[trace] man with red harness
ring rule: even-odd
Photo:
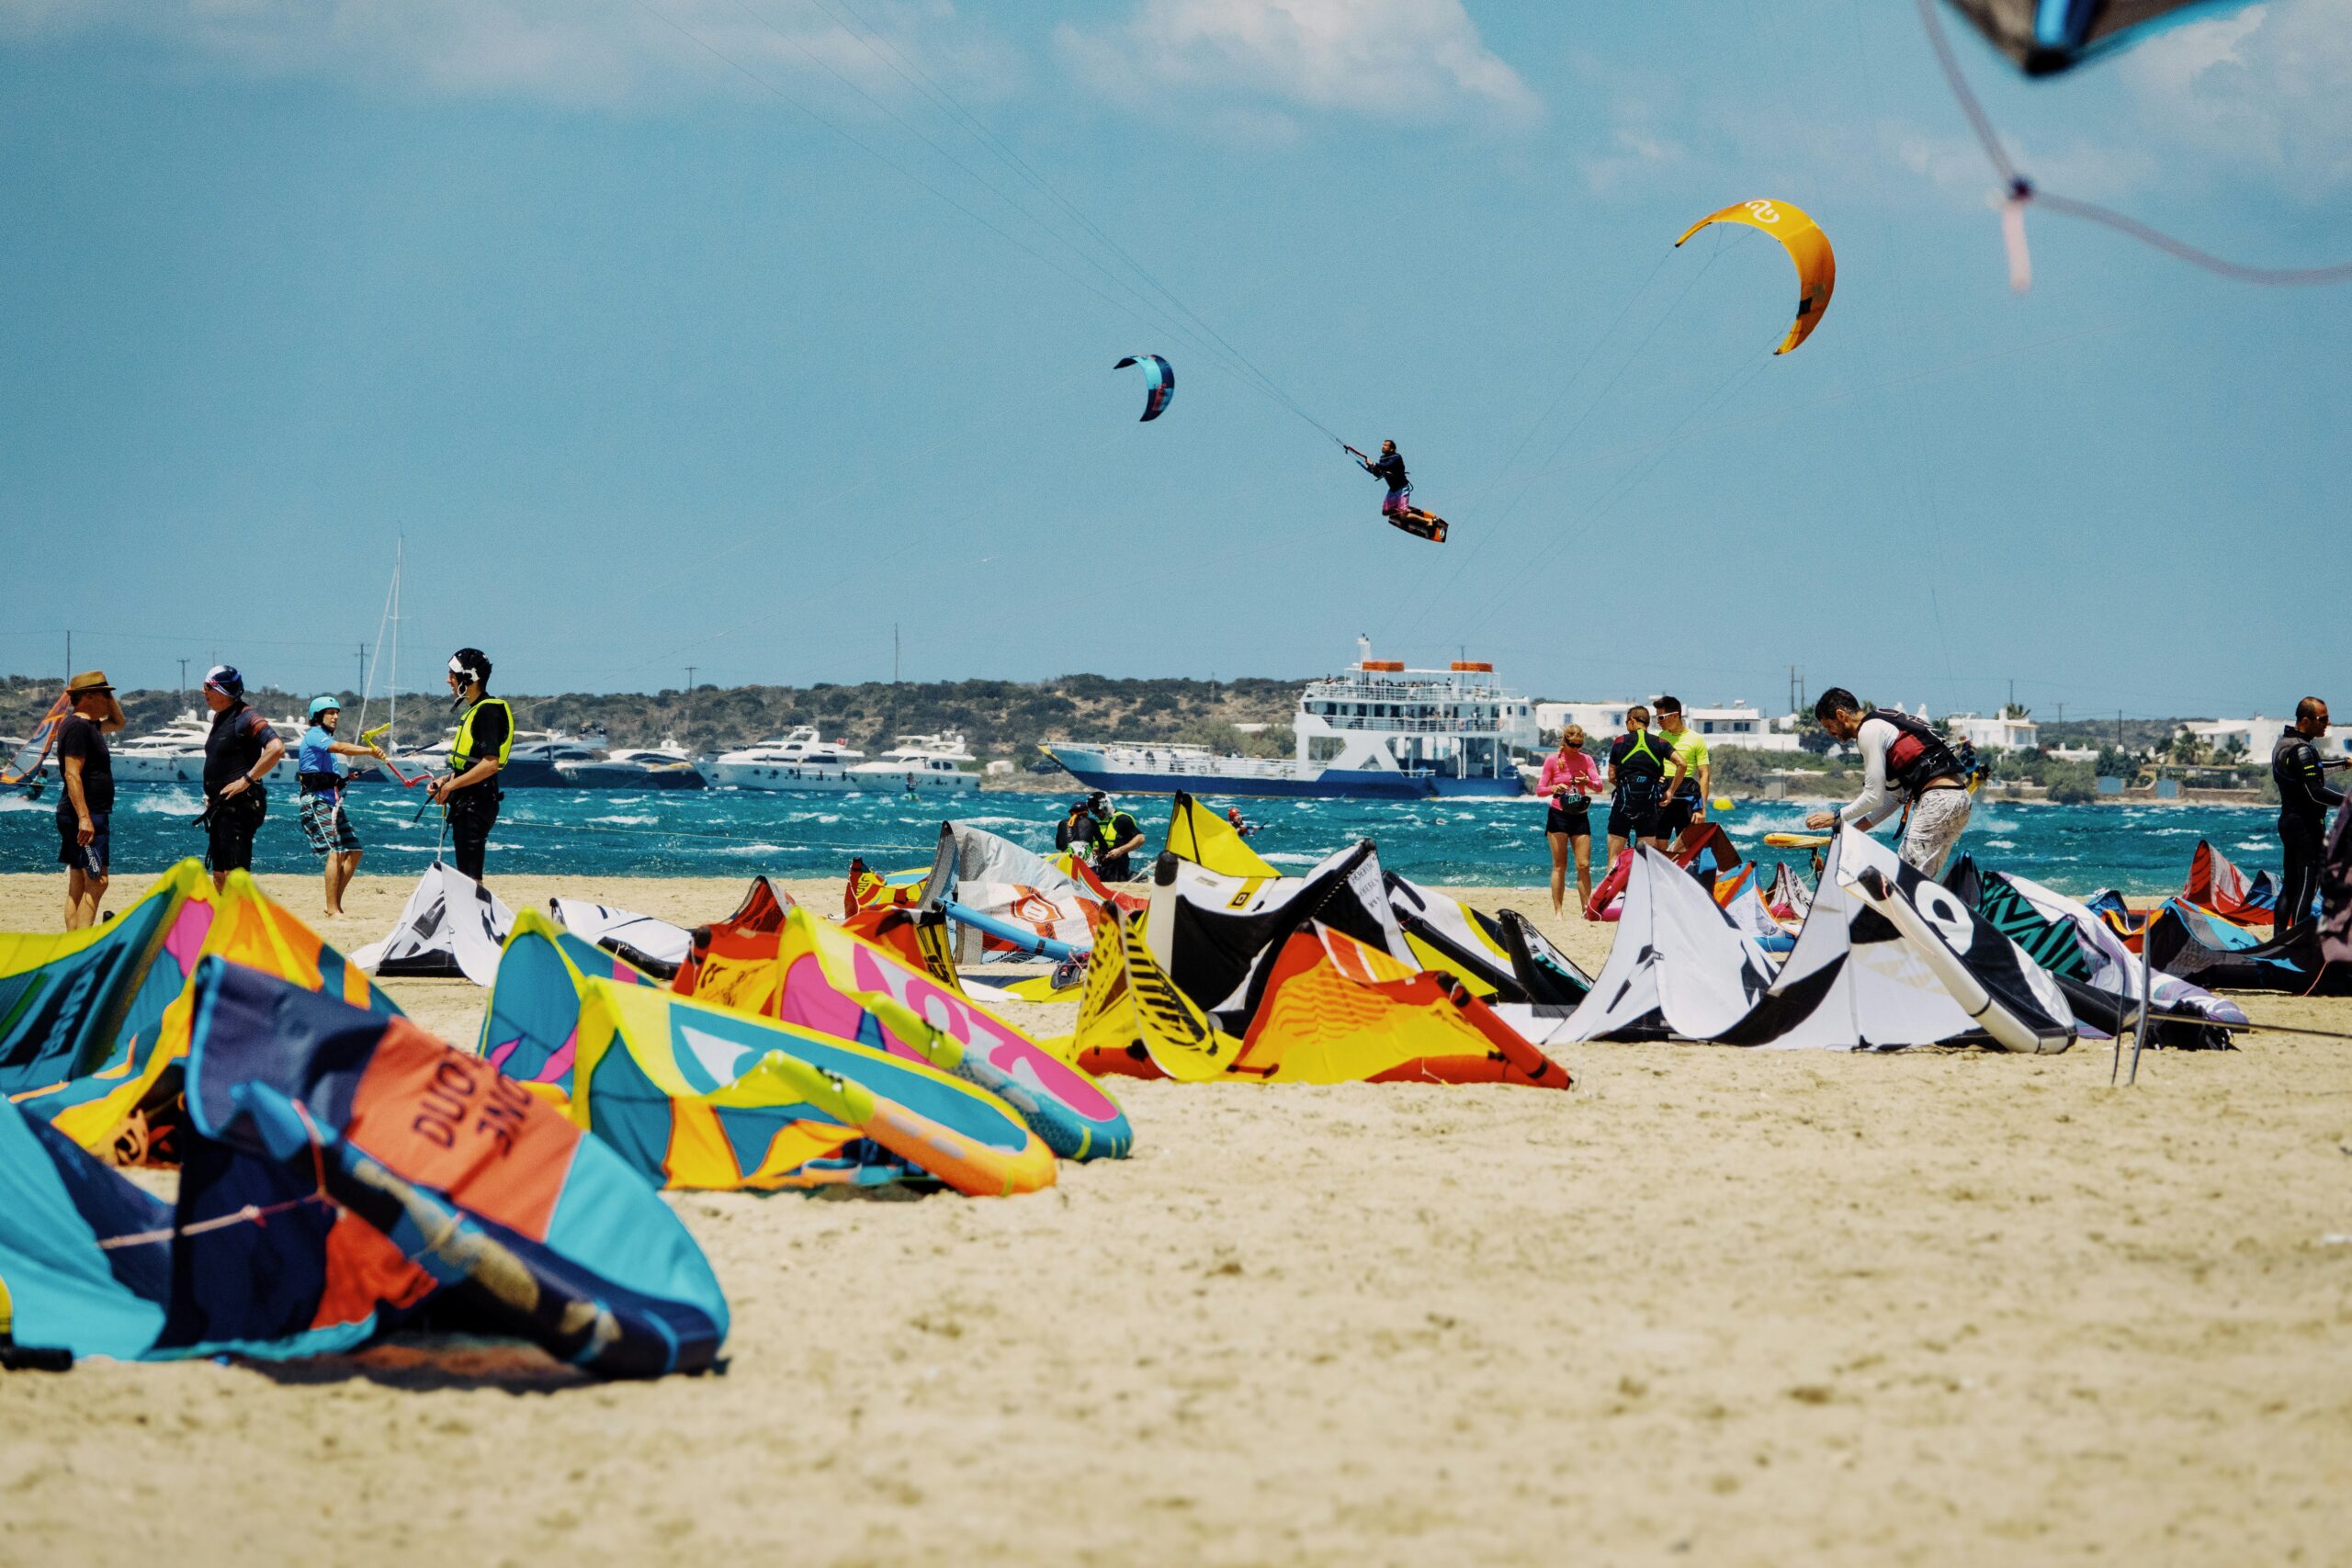
[[[1973,807],[1967,779],[1973,769],[1945,738],[1926,722],[1897,710],[1865,709],[1849,691],[1834,687],[1821,694],[1815,713],[1826,733],[1857,746],[1864,761],[1865,780],[1861,794],[1840,809],[1809,814],[1805,826],[1817,830],[1846,823],[1867,831],[1900,809],[1905,815],[1899,857],[1929,879],[1939,876]]]

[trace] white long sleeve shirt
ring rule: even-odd
[[[1899,810],[1904,801],[1900,791],[1892,786],[1887,773],[1887,752],[1901,733],[1890,721],[1873,717],[1864,719],[1857,731],[1856,743],[1864,763],[1865,778],[1861,792],[1838,812],[1840,822],[1867,831]]]

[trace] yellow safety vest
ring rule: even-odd
[[[473,743],[473,728],[475,720],[484,708],[495,705],[506,714],[508,730],[497,748],[496,760],[502,768],[505,765],[512,745],[514,729],[513,709],[503,699],[486,696],[468,710],[458,728],[451,753],[450,763],[453,774],[462,774],[481,759],[475,752]]]

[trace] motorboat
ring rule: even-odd
[[[657,747],[608,749],[594,761],[566,761],[557,763],[557,771],[579,788],[627,791],[642,790],[703,789],[707,782],[686,750],[666,736]]]
[[[981,781],[975,766],[978,761],[968,750],[964,736],[955,731],[937,734],[899,735],[895,746],[881,752],[875,760],[854,765],[847,770],[854,787],[863,791],[892,793],[960,793],[978,790]]]
[[[784,792],[825,793],[845,792],[858,787],[851,779],[849,770],[864,760],[865,754],[842,743],[824,741],[814,726],[798,726],[784,736],[721,754],[709,764],[709,780],[716,786]]]
[[[204,748],[211,728],[211,715],[204,711],[189,709],[157,731],[123,740],[108,739],[108,757],[117,784],[187,784],[201,785],[204,767]],[[286,750],[285,756],[273,771],[270,779],[290,782],[305,722],[288,717],[271,721]]]

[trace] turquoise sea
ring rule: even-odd
[[[1035,848],[1050,848],[1054,824],[1072,795],[989,792],[946,801],[880,795],[800,796],[727,790],[645,794],[523,790],[509,792],[492,841],[492,874],[727,876],[762,872],[802,877],[840,876],[854,854],[885,870],[928,863],[944,812]],[[2110,807],[1981,803],[1962,844],[1982,861],[2078,894],[2113,886],[2132,894],[2177,890],[2199,837],[2209,837],[2249,874],[2278,863],[2274,808],[2187,806]],[[1363,837],[1377,841],[1385,865],[1425,882],[1538,886],[1549,876],[1540,806],[1523,798],[1434,802],[1238,801],[1247,818],[1264,826],[1252,843],[1276,865],[1301,869]],[[185,786],[123,785],[114,819],[114,867],[119,880],[147,876],[203,848],[198,792]],[[366,787],[353,791],[350,811],[368,854],[362,873],[398,874],[427,863],[436,849],[437,812],[418,822],[413,791]],[[40,801],[0,795],[0,870],[35,873],[55,870],[54,784]],[[256,870],[299,874],[315,868],[287,788],[273,788],[269,817],[256,840]],[[1722,818],[1736,842],[1760,858],[1802,860],[1803,852],[1762,850],[1763,832],[1801,829],[1807,802],[1746,804]],[[1137,797],[1125,802],[1158,841],[1166,802]]]

